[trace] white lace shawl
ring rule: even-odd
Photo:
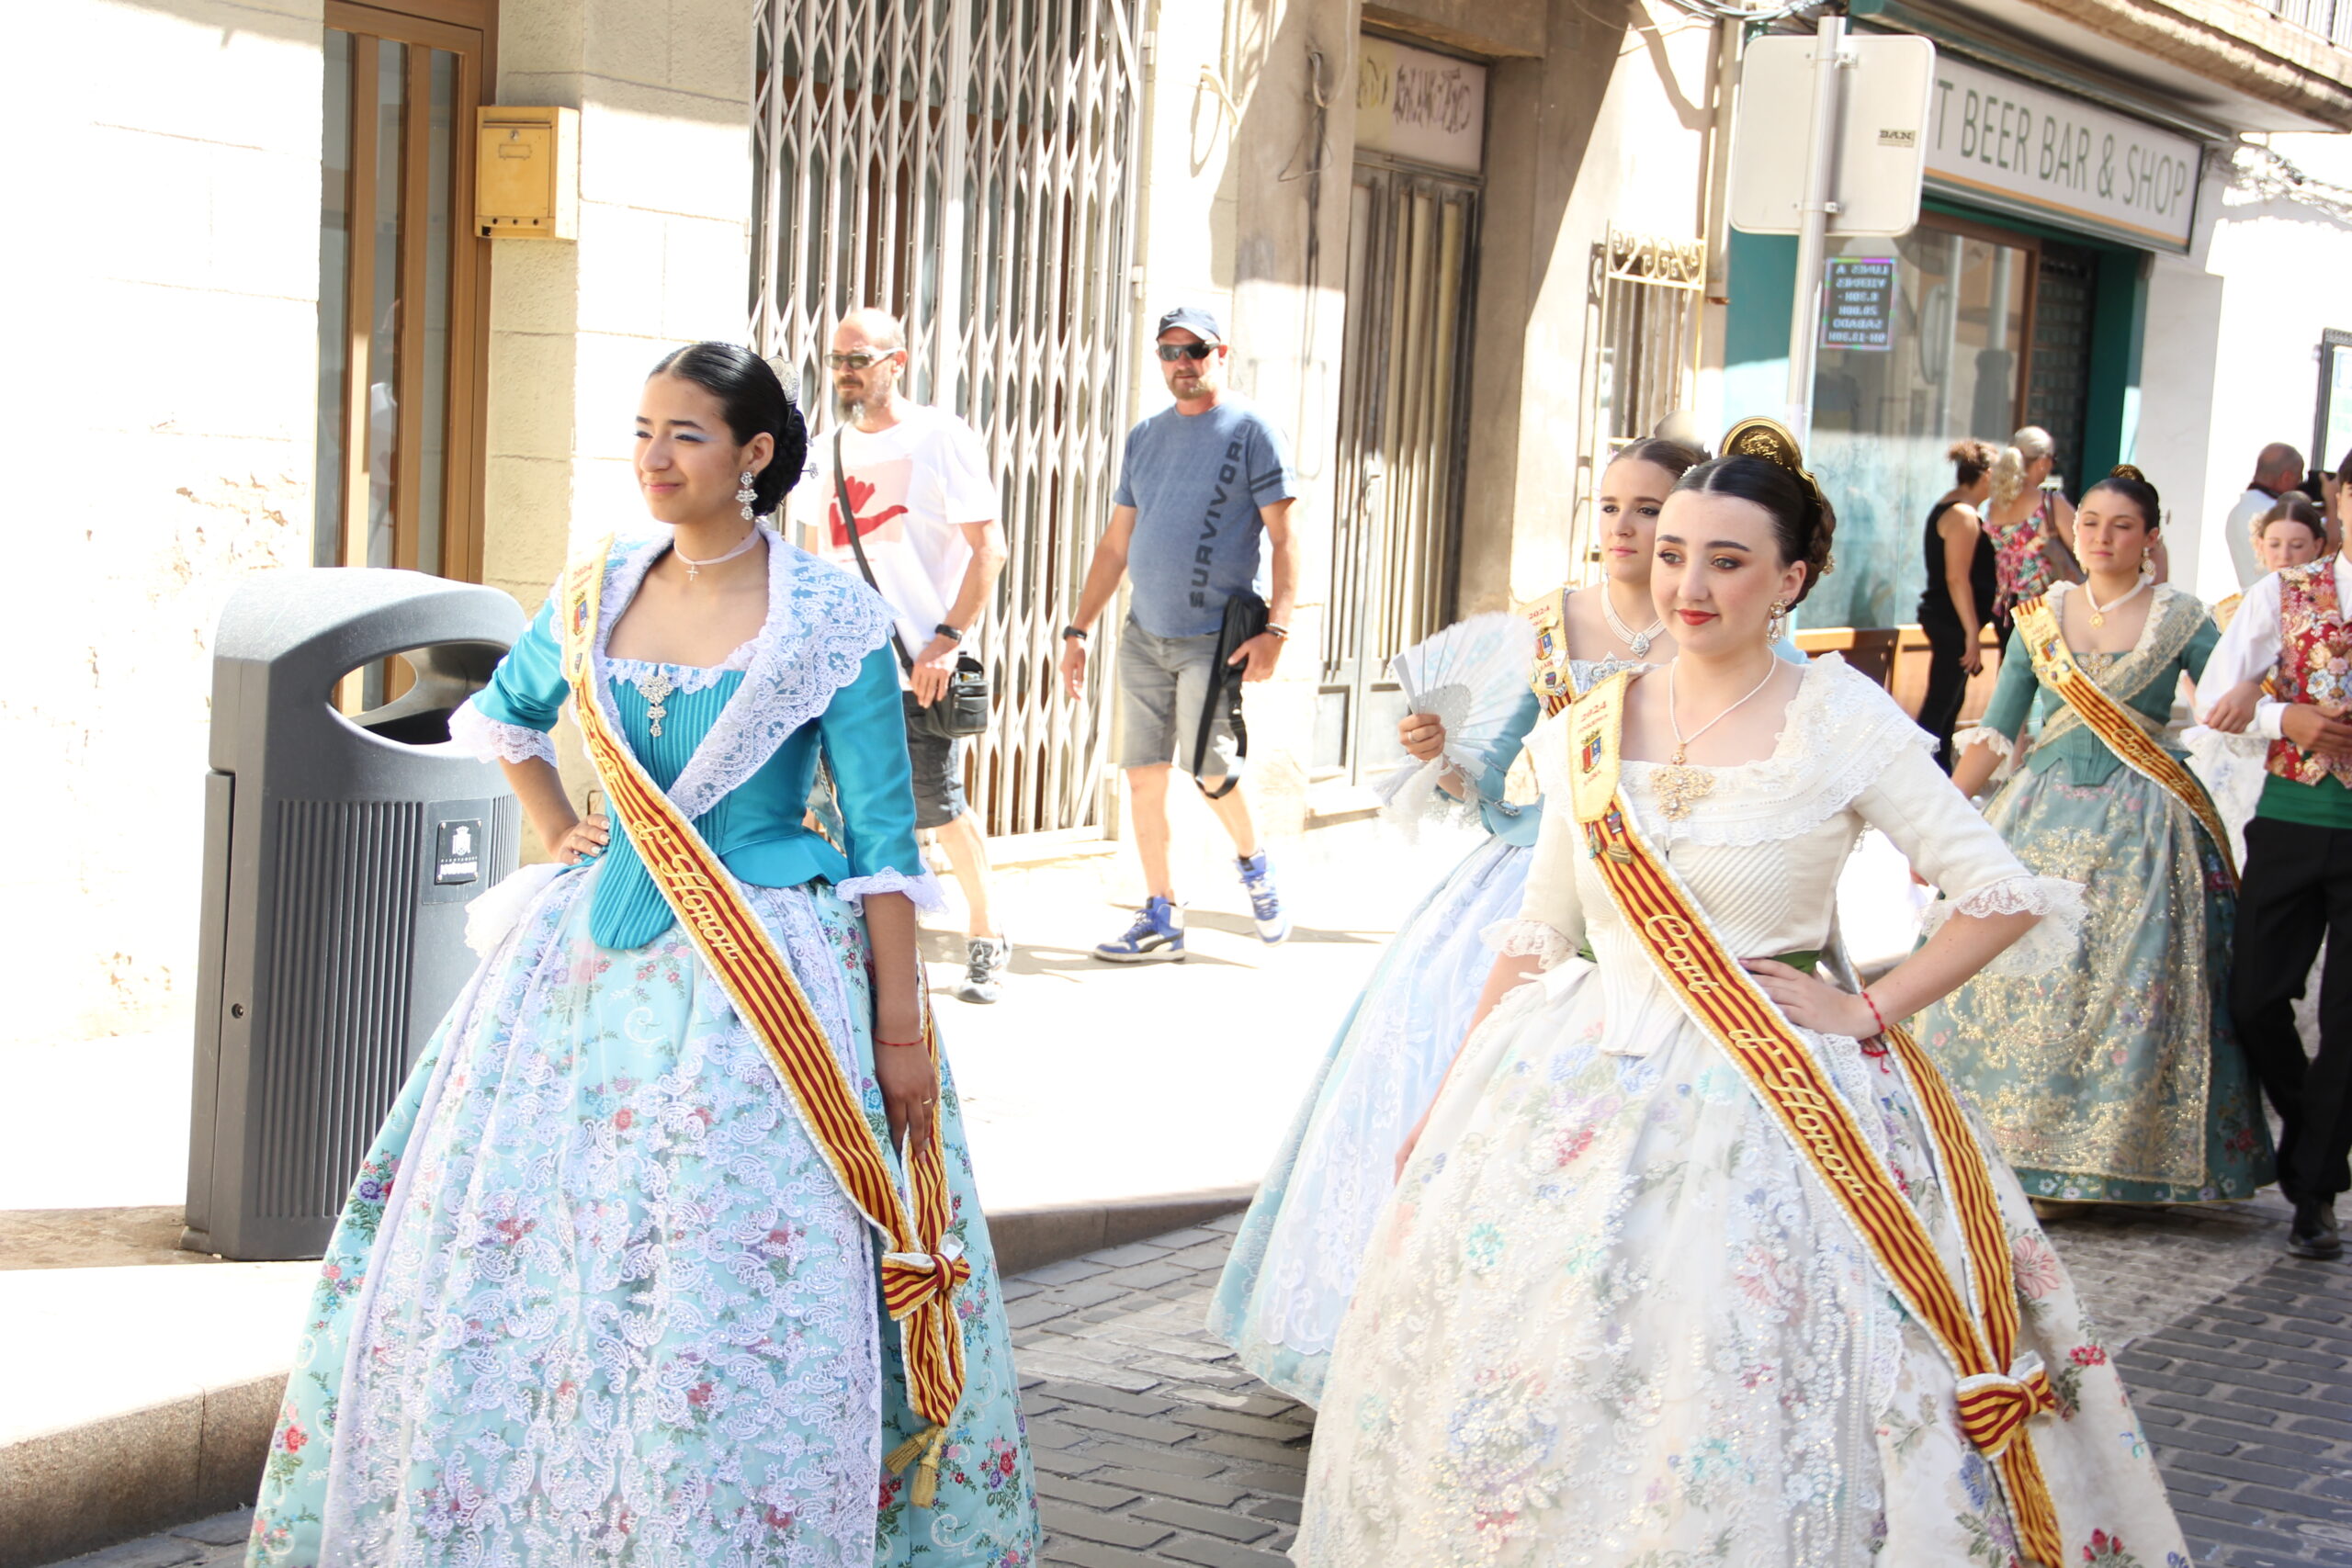
[[[1831,652],[1813,660],[1787,709],[1771,754],[1756,761],[1714,769],[1719,786],[1690,818],[1671,823],[1646,812],[1644,824],[1663,850],[1675,843],[1740,849],[1808,834],[1851,807],[1903,751],[1929,752],[1935,744],[1877,684]],[[1938,906],[1944,914],[2034,913],[2046,919],[1992,962],[1986,974],[2026,975],[2051,972],[2078,954],[2083,891],[2079,883],[2034,875],[2020,867]],[[1566,712],[1540,725],[1526,741],[1546,799],[1564,808],[1568,798]],[[1537,956],[1547,969],[1569,954],[1565,938],[1538,920],[1501,922],[1482,934],[1500,952]],[[1629,784],[1653,764],[1631,760],[1626,764]]]
[[[887,604],[866,584],[787,543],[763,525],[768,545],[768,609],[761,629],[702,682],[710,685],[728,669],[747,672],[666,794],[689,820],[700,818],[763,767],[788,737],[819,716],[837,693],[855,681],[865,657],[887,641],[891,622]],[[669,540],[666,535],[616,540],[602,590],[594,660],[603,675],[592,693],[613,733],[626,735],[609,689],[611,677],[628,678],[649,668],[642,660],[615,660],[608,652],[611,634]],[[554,761],[551,739],[544,732],[495,721],[468,700],[451,717],[452,739],[482,760],[521,761],[535,755]],[[944,907],[934,875],[887,870],[842,881],[834,891],[852,902],[876,892],[902,892],[925,910]]]

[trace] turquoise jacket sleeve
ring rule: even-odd
[[[496,667],[488,686],[474,695],[473,704],[486,716],[497,722],[546,732],[554,728],[570,690],[562,673],[560,649],[553,626],[557,608],[551,596],[529,623],[522,636]]]
[[[1506,804],[1502,798],[1510,769],[1541,715],[1541,703],[1532,689],[1521,686],[1511,712],[1489,746],[1478,756],[1479,776],[1473,781],[1480,795],[1479,808],[1485,830],[1515,843],[1532,846],[1541,811]]]
[[[2014,741],[2023,729],[2040,682],[2020,632],[2013,630],[2004,649],[1996,688],[1981,724],[1982,728],[1997,733]]]
[[[817,721],[822,750],[834,782],[852,879],[894,870],[911,880],[926,874],[915,840],[915,811],[898,665],[888,643],[866,655],[856,680],[836,693]]]
[[[2181,664],[2193,682],[2200,681],[2205,669],[2221,638],[2222,631],[2209,613],[2186,645],[2181,655]]]

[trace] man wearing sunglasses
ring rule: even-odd
[[[1212,715],[1209,742],[1196,776],[1234,846],[1258,933],[1268,944],[1283,941],[1290,929],[1244,793],[1231,786],[1239,751],[1223,702],[1213,703],[1213,675],[1229,602],[1250,594],[1265,601],[1265,630],[1235,648],[1226,661],[1244,682],[1271,678],[1286,639],[1298,572],[1290,514],[1298,488],[1283,435],[1264,415],[1225,387],[1228,348],[1216,318],[1204,309],[1181,306],[1159,318],[1156,360],[1175,405],[1139,423],[1128,435],[1111,521],[1092,557],[1073,624],[1064,629],[1061,668],[1067,693],[1079,696],[1089,669],[1089,633],[1125,578],[1134,585],[1117,648],[1121,764],[1126,774],[1133,828],[1149,896],[1125,936],[1095,947],[1096,956],[1113,962],[1181,961],[1185,955],[1183,915],[1171,881],[1168,799],[1171,760],[1192,769],[1205,712]]]
[[[967,1002],[996,1002],[1012,948],[991,912],[989,867],[981,823],[967,807],[962,785],[964,740],[928,733],[913,717],[944,694],[959,652],[968,648],[1007,557],[997,486],[982,440],[967,423],[946,411],[913,403],[899,389],[910,355],[899,322],[870,307],[852,312],[836,329],[826,362],[833,390],[844,484],[834,481],[834,432],[820,433],[808,444],[813,473],[789,493],[808,549],[845,570],[864,574],[849,530],[854,526],[874,584],[893,611],[897,641],[912,665],[903,672],[918,829],[935,832],[968,907],[967,974],[955,993]],[[842,516],[843,489],[854,519]]]

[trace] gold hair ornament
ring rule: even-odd
[[[1826,496],[1816,478],[1804,467],[1801,448],[1792,432],[1776,421],[1758,415],[1738,421],[1725,433],[1721,446],[1721,457],[1752,457],[1767,461],[1792,473],[1807,488],[1823,519],[1829,513]],[[1834,568],[1834,556],[1826,552],[1819,574],[1826,577]]]

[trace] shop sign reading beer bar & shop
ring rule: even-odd
[[[2186,253],[2192,232],[2203,145],[2197,141],[2070,96],[1994,73],[1947,52],[1939,55],[1928,123],[1927,183],[1930,188],[1983,206],[2142,246]]]

